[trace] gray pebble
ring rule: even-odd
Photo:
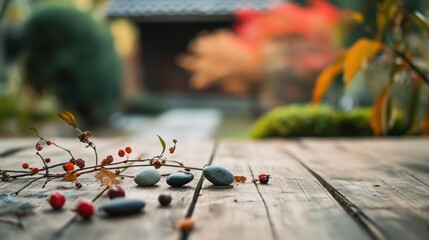
[[[145,204],[144,200],[136,199],[120,198],[116,198],[101,207],[100,208],[110,215],[113,216],[119,216],[130,215],[135,214],[141,211],[142,208],[144,208]]]
[[[176,172],[169,175],[166,180],[167,184],[173,187],[180,187],[190,182],[194,179],[194,175],[192,173],[188,172]]]
[[[204,177],[216,186],[227,186],[231,184],[234,180],[234,176],[233,175],[230,171],[223,167],[217,166],[208,166],[203,169],[203,173]]]
[[[134,176],[134,182],[140,186],[152,186],[156,184],[160,180],[161,176],[159,172],[154,169],[145,169]]]

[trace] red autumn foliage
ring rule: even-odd
[[[192,72],[191,85],[198,89],[207,87],[219,83],[226,91],[240,93],[248,91],[251,85],[266,78],[267,73],[285,69],[297,75],[307,77],[312,73],[320,70],[333,60],[339,45],[338,28],[340,21],[346,18],[351,19],[351,12],[337,9],[325,0],[313,0],[310,5],[305,7],[292,3],[284,3],[276,5],[267,10],[258,11],[247,8],[240,9],[236,13],[236,23],[233,30],[218,30],[211,33],[201,34],[189,44],[189,53],[179,58],[179,65]]]

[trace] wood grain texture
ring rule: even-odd
[[[425,239],[429,234],[428,224],[429,220],[429,188],[424,181],[410,175],[411,171],[417,175],[414,170],[406,169],[407,164],[416,164],[425,169],[429,164],[425,141],[405,140],[350,140],[346,141],[330,140],[304,140],[300,142],[286,142],[283,147],[320,176],[361,211],[370,221],[370,225],[378,231],[378,238],[387,239]],[[409,149],[412,153],[408,154]]]
[[[258,142],[248,141],[222,141],[213,159],[212,165],[220,165],[229,169],[236,175],[244,175],[248,179],[247,183],[233,183],[232,187],[215,187],[205,180],[200,191],[196,188],[202,173],[194,170],[195,178],[187,187],[171,188],[165,183],[165,177],[154,187],[147,188],[137,187],[132,178],[125,178],[121,186],[126,189],[127,197],[143,199],[148,203],[142,213],[127,217],[113,218],[100,211],[89,221],[85,221],[70,211],[80,199],[93,200],[96,208],[109,201],[103,187],[99,186],[92,174],[81,176],[78,180],[85,184],[82,189],[61,190],[67,195],[66,209],[54,212],[45,200],[49,194],[61,187],[70,186],[69,182],[54,180],[42,189],[43,179],[26,188],[17,196],[8,195],[28,183],[23,179],[0,183],[0,239],[116,239],[124,238],[169,239],[322,239],[426,239],[429,234],[429,149],[429,140],[421,139],[333,139],[327,140],[305,139],[292,141],[279,140]],[[118,162],[117,150],[128,145],[134,149],[133,156],[151,157],[160,153],[160,147],[155,136],[151,143],[138,138],[96,139],[100,160],[111,153]],[[179,142],[177,151],[172,157],[190,166],[201,167],[208,163],[212,152],[213,142]],[[21,163],[25,161],[35,166],[41,165],[33,146],[0,157],[0,168],[21,169]],[[192,205],[194,195],[198,197],[192,217],[196,220],[196,228],[189,235],[183,234],[174,227],[174,222],[184,217]],[[91,164],[94,159],[93,152],[75,139],[62,139],[57,140]],[[53,163],[69,160],[68,154],[60,149],[46,148],[41,152],[52,158]],[[160,193],[167,193],[173,196],[172,207],[160,208],[157,198]],[[15,146],[24,146],[32,142],[25,139],[12,144],[7,140],[0,140],[0,150],[5,151]],[[250,180],[262,172],[272,176],[268,185],[253,184]],[[35,210],[31,216],[17,216],[14,211],[27,208]],[[163,167],[159,171],[165,175],[180,169]],[[129,167],[123,174],[133,175],[142,169]]]
[[[245,183],[234,183],[232,188],[225,189],[213,187],[207,180],[202,190],[195,213],[199,228],[191,234],[191,239],[321,239],[368,239],[367,235],[348,216],[339,205],[310,173],[282,150],[278,142],[240,142],[226,141],[221,143],[219,150],[212,164],[229,168],[236,175],[245,175],[249,181]],[[255,185],[249,180],[261,173],[271,174],[272,178],[269,185]],[[207,235],[207,232],[221,233],[221,235]]]

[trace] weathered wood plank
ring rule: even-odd
[[[425,150],[429,144],[429,139],[423,138],[398,138],[396,139],[384,139],[374,144],[370,140],[366,139],[350,141],[339,140],[338,146],[342,148],[346,151],[354,152],[372,159],[378,159],[379,164],[383,164],[383,171],[390,172],[390,173],[399,172],[407,174],[411,177],[429,186],[429,165],[427,164],[429,161],[429,150]]]
[[[194,180],[184,187],[178,188],[171,188],[165,181],[166,177],[162,177],[161,181],[154,187],[139,187],[134,183],[133,179],[125,179],[121,186],[126,190],[126,197],[142,199],[147,203],[143,213],[128,217],[112,218],[99,211],[96,216],[90,221],[84,223],[80,221],[72,225],[62,234],[60,239],[76,239],[77,237],[91,239],[135,239],[139,238],[152,239],[178,239],[182,233],[174,227],[174,223],[185,216],[192,199],[196,185],[201,175],[201,171],[192,171],[195,176]],[[190,166],[201,167],[207,164],[214,144],[210,141],[193,144],[179,142],[177,148],[177,152],[173,155],[175,160],[181,161]],[[159,206],[158,197],[160,193],[166,193],[171,195],[173,199],[170,207],[164,208]],[[142,144],[141,148],[148,149],[148,157],[154,156],[160,153],[160,148],[159,144]],[[178,168],[163,167],[159,170],[162,174],[166,174],[181,170]],[[104,193],[95,203],[98,206],[110,201]],[[123,173],[129,175],[133,175],[143,169],[139,168],[129,168]]]
[[[339,239],[368,239],[368,235],[364,232],[358,226],[314,177],[302,166],[283,151],[278,142],[240,142],[226,141],[221,144],[219,151],[214,160],[212,165],[219,165],[227,167],[237,175],[244,175],[248,177],[248,182],[243,184],[234,183],[234,188],[226,189],[213,188],[209,182],[205,183],[195,211],[195,217],[198,223],[198,229],[191,234],[191,239],[218,239],[221,235],[210,235],[206,232],[215,232],[222,233],[221,239]],[[249,181],[260,173],[271,174],[272,178],[269,185],[255,185]]]
[[[0,139],[0,160],[5,157],[15,154],[18,152],[22,151],[24,149],[30,148],[34,146],[34,142],[30,139],[26,138],[12,138],[10,139]]]
[[[369,226],[377,230],[380,238],[399,239],[423,239],[429,235],[428,223],[429,219],[429,187],[423,182],[417,180],[408,174],[402,164],[409,162],[423,166],[428,166],[429,162],[425,158],[426,146],[420,142],[416,144],[412,141],[360,140],[340,141],[332,140],[304,140],[300,142],[284,142],[284,148],[305,165],[323,178],[331,186],[362,211],[363,216],[370,219]],[[406,149],[412,149],[414,155],[420,157],[413,159],[409,159]]]

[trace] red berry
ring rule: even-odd
[[[132,152],[132,148],[130,147],[126,147],[125,150],[126,153],[130,154]]]
[[[121,149],[118,151],[118,155],[121,157],[123,157],[125,155],[125,151]]]
[[[63,167],[65,171],[69,172],[74,170],[74,164],[70,163],[65,163]]]
[[[32,167],[32,172],[33,174],[37,174],[39,171],[40,170],[36,167],[34,167],[33,169]]]
[[[63,193],[61,192],[56,192],[52,194],[51,194],[49,198],[49,203],[53,209],[61,209],[63,206],[66,200],[66,199]]]
[[[46,163],[50,163],[51,162],[51,158],[47,157],[49,158],[45,158],[44,160]]]
[[[259,174],[258,179],[259,177],[259,182],[263,184],[268,184],[270,176],[271,175],[263,174]]]
[[[121,187],[117,186],[114,187],[109,189],[111,190],[108,191],[108,195],[109,199],[112,199],[121,197],[125,197],[125,192]]]
[[[29,164],[27,162],[23,162],[25,163],[22,163],[22,168],[27,169],[29,168]]]
[[[83,200],[78,203],[76,209],[75,209],[78,214],[84,218],[88,219],[93,215],[94,209],[93,205],[91,201]]]
[[[52,144],[53,143],[49,140],[47,140],[46,143],[48,146]]]

